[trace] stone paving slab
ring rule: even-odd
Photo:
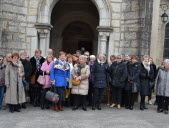
[[[18,113],[16,112],[12,114],[7,111],[9,110],[6,110],[0,111],[0,128],[169,128],[169,115],[166,115],[162,113],[158,114],[156,111],[156,106],[153,105],[149,106],[148,105],[149,109],[144,111],[139,110],[139,106],[137,105],[133,111],[124,109],[119,110],[115,108],[110,108],[105,105],[103,105],[103,107],[101,111],[97,110],[93,111],[89,107],[87,112],[84,112],[84,111],[80,109],[76,111],[72,111],[71,108],[65,108],[65,112],[56,112],[52,110],[52,108],[49,110],[42,110],[38,107],[39,108],[35,108],[29,105],[25,111],[22,108],[22,112]]]

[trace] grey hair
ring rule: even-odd
[[[169,63],[169,59],[165,59],[164,61],[165,65],[167,63]]]
[[[89,51],[85,51],[84,54],[86,54],[86,53],[90,55]]]
[[[82,59],[87,60],[87,57],[83,55],[81,55],[80,54],[79,59]]]
[[[46,61],[49,57],[53,58],[53,55],[48,55],[46,58]]]
[[[116,58],[120,58],[123,59],[123,56],[121,55],[116,55]]]
[[[90,55],[90,58],[92,58],[96,59],[96,56],[94,55]]]
[[[101,57],[101,56],[105,58],[106,60],[106,55],[102,53],[101,53],[97,55],[99,56],[97,57]]]
[[[149,56],[148,55],[144,55],[143,57],[143,61],[145,58],[149,58]]]
[[[27,54],[27,52],[26,51],[22,51],[21,53],[20,51],[20,56],[24,55],[22,54]]]

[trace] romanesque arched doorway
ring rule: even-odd
[[[83,47],[87,50],[94,54],[97,54],[98,34],[97,30],[96,29],[99,24],[99,16],[97,8],[91,0],[66,0],[62,1],[62,0],[55,5],[52,11],[51,20],[51,24],[53,27],[52,31],[51,29],[50,40],[50,47],[54,49],[54,53],[57,57],[59,52],[60,51],[64,51],[70,53],[75,53],[75,51],[79,49],[80,51],[81,47]]]
[[[91,51],[95,54],[98,53],[107,53],[108,51],[109,43],[109,39],[108,41],[111,31],[112,33],[111,20],[111,11],[109,2],[106,1],[108,0],[39,0],[41,1],[39,5],[38,12],[37,24],[34,26],[37,28],[38,36],[38,44],[34,44],[43,51],[42,55],[46,55],[44,54],[47,53],[47,50],[50,46],[50,48],[54,49],[54,53],[57,57],[58,51],[62,50],[62,44],[64,36],[63,34],[62,34],[66,27],[72,23],[78,21],[87,24],[92,31],[93,35],[92,41],[93,47]],[[32,48],[32,52],[34,48]]]

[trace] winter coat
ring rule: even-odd
[[[153,82],[154,80],[154,73],[152,65],[150,65],[150,70],[148,74],[148,72],[145,68],[143,64],[141,62],[140,76],[140,95],[148,96],[149,95],[151,91],[150,82]]]
[[[6,66],[3,64],[1,64],[0,67],[0,86],[3,86],[5,83],[5,70]]]
[[[88,95],[89,84],[89,80],[88,80],[90,73],[90,69],[88,65],[85,65],[85,67],[81,69],[81,73],[80,78],[81,82],[80,85],[76,86],[73,86],[72,89],[71,93],[73,94],[82,95]],[[73,69],[72,72],[72,77],[74,80],[76,76],[77,78],[77,73],[76,73],[78,69],[77,64],[76,64]]]
[[[50,80],[55,81],[55,85],[53,86],[58,87],[65,87],[65,89],[68,85],[68,81],[70,78],[70,68],[68,62],[65,63],[66,67],[67,66],[66,68],[62,68],[61,63],[57,60],[55,61],[54,62],[51,69],[50,76]]]
[[[162,96],[169,97],[169,69],[161,68],[160,67],[157,75],[155,84],[156,92],[156,93],[158,96]]]
[[[5,72],[5,85],[9,85],[9,88],[6,89],[5,99],[5,103],[8,104],[18,104],[18,103],[20,104],[26,102],[25,93],[23,84],[22,80],[23,78],[19,76],[18,69],[19,68],[15,65],[11,63],[12,64],[7,65]],[[18,64],[21,65],[20,70],[20,71],[24,76],[24,68],[21,62],[19,60]]]
[[[127,76],[127,68],[126,63],[122,62],[118,63],[119,62],[113,62],[111,66],[110,67],[109,71],[111,80],[111,84],[115,87],[120,88],[124,88]]]
[[[32,67],[31,62],[25,59],[20,59],[20,61],[21,61],[23,66],[24,66],[25,80],[29,82],[29,80],[31,76],[32,71]]]
[[[139,78],[140,74],[140,64],[137,62],[133,64],[134,63],[129,62],[127,65],[127,82],[125,88],[125,90],[131,90],[132,88],[130,87],[134,84],[132,83],[137,83],[138,87],[137,85],[137,91],[139,91],[140,83],[140,76]]]
[[[109,76],[108,72],[109,70],[109,66],[106,62],[102,63],[101,63],[98,61],[96,61],[93,66],[92,69],[91,75],[92,77],[92,83],[94,84],[94,88],[106,88],[109,81],[108,80]]]
[[[38,77],[39,77],[40,73],[37,69],[36,64],[36,60],[34,56],[30,59],[30,60],[32,67],[32,71],[31,75],[35,75],[36,73],[36,81]],[[40,64],[42,67],[43,62],[44,63],[45,60],[42,56],[40,60]],[[41,67],[40,67],[40,68],[41,68]]]
[[[43,88],[50,88],[51,86],[50,78],[50,74],[46,74],[46,71],[51,71],[51,70],[53,63],[53,62],[48,63],[46,60],[42,65],[41,69],[43,73],[40,75],[43,75],[44,73],[45,79],[45,85],[44,83]]]

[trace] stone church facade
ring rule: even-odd
[[[168,51],[169,47],[166,33],[168,29],[165,27],[168,25],[161,22],[161,16],[164,12],[160,7],[161,4],[166,4],[169,6],[169,0],[0,0],[0,54],[4,54],[16,51],[18,52],[26,50],[30,56],[33,56],[35,49],[39,48],[43,51],[42,55],[46,55],[48,49],[51,48],[54,50],[54,55],[57,56],[59,51],[63,50],[70,53],[74,52],[82,47],[94,54],[101,53],[105,53],[109,56],[113,54],[125,54],[142,56],[145,55],[149,55],[154,58],[154,61],[158,64],[160,64],[164,57],[164,51]],[[165,13],[169,14],[168,9]],[[165,57],[167,57],[167,53]]]

